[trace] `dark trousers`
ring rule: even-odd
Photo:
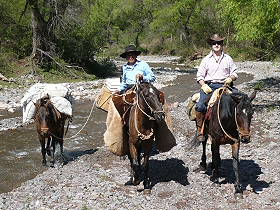
[[[207,94],[202,90],[200,90],[200,96],[199,100],[196,105],[196,110],[199,112],[206,113],[207,109],[207,105],[206,101],[209,96],[211,96],[214,91],[219,88],[223,86],[225,84],[219,83],[212,83],[208,84],[209,86],[213,91],[211,93]],[[237,89],[233,87],[231,91],[234,93],[238,92],[238,89]]]

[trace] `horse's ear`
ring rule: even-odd
[[[164,104],[165,103],[165,99],[164,92],[160,91],[159,92],[159,99],[161,104]]]
[[[253,100],[256,96],[257,91],[255,89],[254,92],[249,96],[251,103]]]
[[[243,98],[243,96],[238,94],[230,94],[231,97],[237,104],[240,103],[240,102]]]

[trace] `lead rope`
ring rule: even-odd
[[[62,138],[58,137],[50,132],[49,133],[56,138],[63,140],[64,139],[64,140],[69,139],[71,139],[75,137],[79,134],[80,134],[80,133],[84,128],[87,124],[92,114],[93,110],[96,105],[96,101],[99,97],[99,94],[94,101],[92,105],[91,109],[86,121],[82,127],[77,133],[70,137],[65,138]]]

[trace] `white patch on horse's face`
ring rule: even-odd
[[[243,109],[242,111],[247,117],[247,113],[246,109]]]
[[[153,88],[150,88],[149,91],[150,93],[154,93],[154,92]]]

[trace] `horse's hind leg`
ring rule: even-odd
[[[239,170],[240,172],[239,154],[240,143],[236,143],[232,145],[232,150],[233,164],[233,168],[235,175],[235,185],[234,183],[235,189],[235,197],[238,198],[242,198],[242,191],[240,183],[240,175]]]
[[[41,146],[42,160],[43,158],[42,162],[42,165],[46,166],[47,165],[46,162],[47,164],[46,159],[46,153],[45,142],[45,138],[39,135],[39,139]]]

